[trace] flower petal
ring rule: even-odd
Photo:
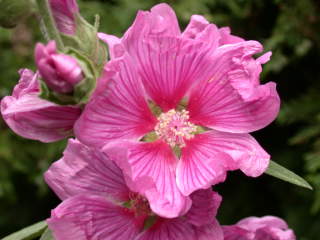
[[[121,39],[115,36],[103,33],[98,33],[98,37],[107,44],[109,48],[110,58],[113,59],[119,57],[120,57],[124,54],[124,50],[125,51],[123,46],[121,43]]]
[[[130,28],[122,39],[123,45],[130,56],[134,59],[146,90],[151,99],[165,111],[167,111],[175,107],[180,101],[193,84],[201,78],[203,61],[205,60],[204,56],[210,52],[212,46],[207,41],[192,39],[189,37],[181,37],[176,21],[176,17],[170,8],[165,4],[159,4],[151,10],[151,13],[143,12],[139,12],[134,23]],[[203,38],[208,39],[212,31],[208,30],[203,34]]]
[[[141,40],[141,38],[150,36],[154,35],[161,36],[176,36],[180,35],[180,30],[177,18],[175,13],[169,5],[165,3],[161,3],[153,7],[150,12],[148,11],[139,11],[132,25],[124,35],[124,43],[133,42],[131,43]]]
[[[119,139],[138,139],[153,129],[156,122],[156,118],[152,114],[148,106],[144,97],[145,96],[133,63],[126,55],[123,58],[110,61],[107,65],[106,73],[102,76],[109,80],[101,79],[107,83],[104,90],[98,89],[95,91],[98,93],[93,95],[90,101],[86,106],[81,118],[77,122],[75,128],[75,133],[78,139],[85,144],[100,147],[111,141]]]
[[[151,209],[156,213],[161,216],[169,218],[176,217],[185,214],[189,209],[191,205],[191,202],[189,198],[182,195],[176,185],[175,170],[177,159],[174,155],[170,147],[165,143],[161,141],[157,141],[149,143],[133,143],[127,144],[120,141],[120,142],[108,145],[103,149],[110,157],[115,160],[125,173],[125,174],[129,176],[141,194],[145,195],[149,201]]]
[[[95,149],[88,147],[76,140],[70,139],[67,147],[64,152],[64,156],[58,161],[52,164],[48,171],[45,174],[45,179],[48,184],[62,200],[79,194],[98,195],[118,200],[127,200],[129,190],[124,179],[121,169],[103,153]]]
[[[177,183],[178,187],[183,194],[187,196],[196,190],[201,189],[207,189],[212,185],[224,181],[226,176],[226,170],[224,166],[228,162],[232,162],[229,156],[223,153],[215,151],[211,148],[211,142],[207,142],[208,139],[206,135],[198,134],[193,139],[188,142],[186,147],[182,149],[182,156],[179,162],[178,161],[176,176],[177,174]]]
[[[233,226],[223,226],[223,228],[224,240],[250,240],[249,235],[250,237],[250,232],[242,228],[235,225],[231,225]]]
[[[174,108],[181,100],[192,86],[197,82],[201,80],[203,73],[202,69],[204,64],[203,64],[207,59],[206,55],[209,54],[209,47],[205,42],[173,37],[165,37],[153,36],[146,38],[141,38],[140,41],[125,41],[127,51],[137,64],[137,68],[147,93],[156,104],[161,107],[164,112]]]
[[[23,137],[44,142],[51,142],[63,139],[68,136],[72,135],[73,126],[75,122],[81,114],[80,108],[71,106],[60,106],[50,102],[41,99],[35,94],[29,94],[17,98],[10,96],[4,97],[1,102],[1,109],[2,117],[11,129],[17,134]]]
[[[217,193],[213,191],[212,191],[211,188],[204,190],[199,190],[191,194],[190,197],[192,201],[192,206],[188,212],[185,216],[188,221],[189,222],[193,225],[196,226],[200,226],[204,225],[211,224],[213,219],[215,219],[219,207],[222,200],[221,196]]]
[[[51,142],[59,140],[71,135],[74,123],[79,117],[81,113],[81,108],[74,106],[61,106],[42,99],[38,97],[39,91],[39,85],[38,74],[34,74],[31,70],[25,69],[19,70],[20,76],[19,83],[16,85],[11,96],[4,97],[1,102],[1,113],[3,118],[10,128],[17,134],[23,137],[44,142]]]
[[[49,0],[49,3],[51,7],[53,16],[57,25],[57,27],[59,31],[65,34],[74,35],[76,31],[75,14],[79,12],[79,9],[76,0]]]
[[[271,82],[263,85],[259,85],[259,75],[261,71],[261,63],[267,59],[260,59],[254,60],[251,56],[256,53],[261,51],[262,47],[258,42],[252,41],[246,41],[217,48],[212,58],[211,64],[208,67],[206,80],[193,89],[190,95],[188,109],[190,113],[190,120],[197,124],[223,131],[239,133],[245,133],[257,130],[264,127],[274,120],[278,113],[280,102],[275,83]]]
[[[51,218],[47,220],[50,229],[51,229],[56,240],[107,240],[130,239],[135,239],[142,226],[140,222],[135,219],[134,215],[125,208],[115,205],[108,201],[104,197],[96,196],[84,196],[80,195],[75,197],[72,197],[66,200],[55,209],[52,212]]]
[[[261,227],[267,226],[280,228],[285,229],[289,228],[288,227],[287,223],[282,219],[277,217],[271,216],[265,216],[263,217],[248,217],[238,222],[237,225],[246,229],[255,231],[256,230]]]
[[[261,175],[266,169],[269,163],[270,157],[249,134],[238,134],[226,133],[212,130],[202,134],[197,135],[187,143],[186,147],[182,149],[182,156],[177,166],[177,184],[180,190],[184,195],[188,195],[198,189],[203,189],[207,188],[211,185],[224,181],[227,170],[241,169],[246,175],[254,177]]]
[[[182,35],[183,38],[187,38],[194,39],[199,41],[203,41],[210,46],[211,51],[212,51],[218,47],[220,39],[221,39],[220,32],[215,24],[210,24],[203,16],[199,15],[192,15],[189,23]]]
[[[223,27],[219,29],[220,35],[221,37],[219,43],[221,46],[227,44],[232,44],[241,42],[245,41],[245,40],[239,37],[232,35],[231,36],[231,31],[229,27]]]
[[[196,234],[196,238],[194,239],[201,240],[225,240],[222,228],[216,219],[212,219],[210,224],[205,225],[196,227],[194,227]],[[236,239],[239,240],[241,239]]]
[[[192,240],[197,239],[194,231],[191,224],[190,224],[181,218],[176,218],[174,219],[160,219],[151,227],[147,230],[140,234],[135,240],[183,240]]]
[[[256,177],[260,176],[267,168],[269,164],[270,156],[259,144],[251,135],[247,134],[238,134],[226,133],[218,131],[209,131],[207,134],[209,142],[210,140],[211,147],[216,151],[224,152],[230,156],[233,160],[235,162],[235,166],[228,166],[230,170],[234,170],[236,165],[238,170],[239,169],[247,175],[247,176]],[[230,164],[230,162],[227,163]]]

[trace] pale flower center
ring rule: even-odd
[[[189,111],[184,110],[177,112],[174,108],[165,113],[161,113],[158,118],[158,122],[155,128],[155,132],[159,138],[166,142],[172,147],[178,146],[179,148],[185,147],[185,139],[189,140],[194,137],[194,133],[196,132],[197,128],[195,124],[189,122]]]

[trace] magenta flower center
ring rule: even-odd
[[[144,197],[137,193],[132,192],[129,194],[130,204],[130,209],[134,212],[136,216],[148,216],[152,215],[152,213],[148,200]]]
[[[165,113],[162,113],[158,118],[158,122],[155,127],[155,131],[158,137],[163,140],[167,143],[172,147],[177,146],[181,148],[186,146],[185,141],[186,140],[193,138],[195,133],[197,129],[196,125],[190,122],[189,121],[189,115],[188,111],[184,110],[180,111],[181,112],[172,109]]]

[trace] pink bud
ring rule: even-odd
[[[82,70],[76,60],[72,57],[68,55],[57,53],[56,46],[54,41],[50,41],[46,46],[40,43],[36,44],[35,55],[35,61],[41,76],[49,88],[59,93],[69,93],[73,91],[74,85],[80,82],[83,78]]]
[[[76,0],[49,0],[49,3],[51,7],[52,13],[59,31],[65,34],[72,35],[74,35],[76,31],[75,14],[79,12],[79,9]]]

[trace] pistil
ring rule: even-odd
[[[198,130],[197,129],[196,125],[190,122],[189,121],[189,115],[188,111],[184,110],[180,111],[176,111],[174,108],[165,113],[161,113],[158,119],[158,123],[155,128],[155,132],[159,138],[163,139],[166,142],[172,147],[177,146],[181,148],[185,147],[185,140],[188,140],[194,137],[194,133]]]

